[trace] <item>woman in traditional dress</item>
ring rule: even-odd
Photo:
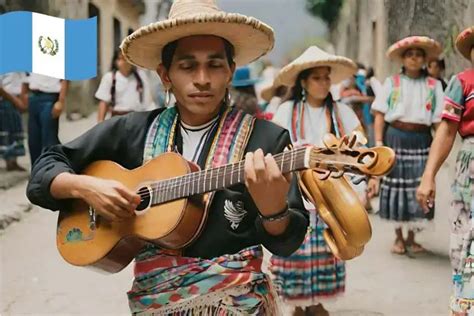
[[[293,98],[279,106],[273,120],[289,130],[293,144],[300,146],[309,145],[323,146],[322,137],[327,133],[332,133],[339,137],[357,130],[362,130],[361,124],[353,110],[349,106],[334,102],[329,90],[332,83],[336,83],[353,75],[358,67],[350,59],[329,54],[315,46],[311,46],[299,57],[281,70],[275,81],[293,88]],[[332,254],[323,237],[324,223],[316,216],[315,206],[307,201],[306,208],[310,210],[310,225],[305,240],[299,249],[290,257],[283,257],[273,256],[271,260],[271,270],[277,290],[284,303],[294,308],[294,315],[302,315],[306,312],[315,315],[327,315],[327,311],[323,307],[321,303],[324,299],[333,298],[345,291],[345,264]]]
[[[388,57],[402,64],[402,71],[386,79],[382,91],[377,97],[371,108],[375,116],[375,135],[376,145],[386,145],[394,149],[397,161],[393,171],[381,179],[379,213],[382,219],[392,221],[395,225],[395,231],[396,237],[391,251],[396,254],[405,254],[408,249],[413,253],[423,252],[424,248],[415,241],[415,233],[421,231],[434,216],[434,208],[426,215],[416,200],[416,189],[419,184],[426,162],[432,139],[431,131],[441,120],[442,104],[444,96],[441,83],[437,80],[428,76],[424,67],[427,60],[438,56],[441,51],[441,45],[433,39],[423,36],[411,36],[398,41],[389,48],[387,52]],[[368,184],[371,192],[378,192],[378,183],[373,181]],[[402,228],[407,228],[408,232],[405,239]]]
[[[455,177],[452,189],[453,194],[450,213],[451,231],[451,244],[450,255],[453,271],[454,294],[451,301],[451,315],[466,316],[474,314],[474,276],[473,272],[474,256],[474,236],[473,232],[474,220],[474,101],[474,25],[460,33],[456,40],[456,45],[460,53],[471,62],[471,67],[453,77],[450,81],[446,91],[442,121],[434,139],[421,183],[417,191],[417,199],[427,213],[435,200],[435,176],[451,150],[458,132],[463,139],[462,146],[457,157]]]

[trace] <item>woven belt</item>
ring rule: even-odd
[[[132,112],[133,111],[118,111],[112,110],[111,113],[112,116],[116,116],[125,115]]]
[[[410,123],[399,121],[394,121],[390,123],[390,127],[391,126],[397,129],[410,132],[430,132],[431,127],[423,124]]]

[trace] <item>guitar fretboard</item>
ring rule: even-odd
[[[244,169],[245,161],[241,161],[237,163],[228,164],[187,174],[179,177],[163,180],[153,183],[150,187],[152,191],[151,205],[156,205],[175,200],[192,196],[222,189],[245,181],[244,174]],[[282,173],[286,173],[305,169],[305,157],[307,150],[305,147],[279,153],[273,157]]]

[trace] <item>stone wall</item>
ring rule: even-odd
[[[442,1],[420,0],[415,1],[411,0],[385,0],[386,11],[388,18],[388,39],[390,44],[408,35],[428,35],[441,43],[444,49],[443,53],[447,67],[446,75],[448,76],[460,71],[468,66],[469,62],[458,53],[455,48],[454,41],[460,31],[469,26],[474,25],[474,1],[470,0],[446,0]]]
[[[468,67],[469,63],[455,50],[454,41],[458,33],[466,27],[474,24],[474,0],[443,0],[439,1],[427,0],[345,0],[339,20],[332,29],[330,37],[337,53],[347,56],[368,66],[373,66],[379,79],[384,78],[397,70],[399,66],[388,61],[385,56],[386,49],[394,42],[409,35],[427,35],[439,41],[443,46],[443,55],[447,65],[446,78]]]

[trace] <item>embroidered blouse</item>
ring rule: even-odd
[[[459,122],[459,132],[462,137],[473,136],[474,134],[474,69],[471,68],[452,77],[446,90],[445,103],[444,110],[441,118],[452,121]]]
[[[441,113],[443,109],[443,103],[444,95],[441,83],[435,79],[426,77],[413,79],[405,75],[401,74],[387,78],[384,83],[382,91],[377,95],[375,100],[372,105],[372,109],[385,114],[385,121],[389,123],[397,121],[420,124],[430,126],[434,123],[439,123],[441,120]],[[432,86],[430,86],[430,80],[432,80]]]
[[[297,145],[311,144],[317,146],[323,146],[322,138],[328,131],[328,123],[326,117],[326,112],[325,107],[316,108],[305,104],[305,110],[308,115],[304,115],[305,136],[306,140],[296,140],[298,141]],[[337,107],[338,113],[341,120],[341,124],[345,134],[350,134],[361,125],[359,120],[353,110],[345,104],[337,102]],[[291,121],[294,101],[290,100],[280,105],[273,118],[273,122],[278,124],[285,128],[290,129],[292,125]]]

